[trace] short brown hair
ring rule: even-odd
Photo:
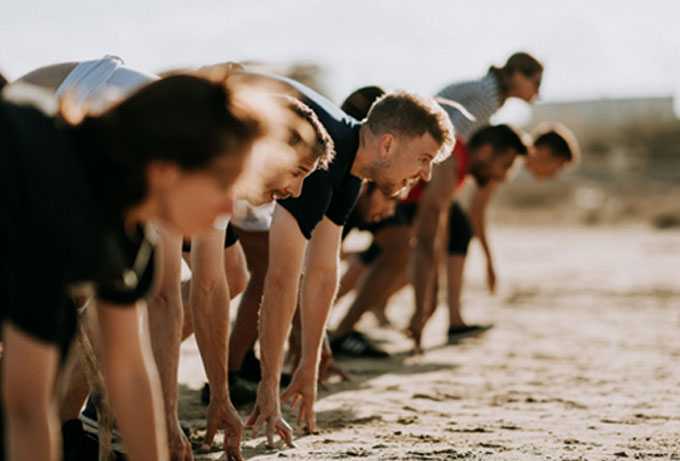
[[[318,160],[319,164],[318,168],[327,170],[335,155],[335,150],[334,143],[327,131],[311,108],[298,99],[287,96],[284,96],[288,102],[287,107],[294,113],[303,119],[311,125],[315,134],[315,141],[311,147],[314,160]],[[301,139],[292,139],[289,144],[294,145],[301,141]]]
[[[553,122],[547,123],[540,124],[534,133],[534,140],[533,145],[536,147],[544,147],[548,148],[553,156],[560,158],[569,163],[576,164],[580,161],[580,150],[577,139],[571,131],[567,127],[562,124]]]
[[[367,115],[366,124],[373,134],[382,134],[387,132],[414,137],[421,136],[428,132],[441,147],[440,151],[437,155],[435,161],[440,162],[447,158],[450,154],[455,141],[453,127],[447,114],[433,99],[427,99],[405,91],[396,91],[387,93],[378,99],[371,107]]]

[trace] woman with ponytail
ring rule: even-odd
[[[141,312],[154,278],[154,247],[145,231],[146,223],[156,221],[187,236],[210,228],[218,217],[232,212],[232,189],[247,163],[252,145],[268,131],[258,113],[239,101],[238,92],[222,81],[191,75],[177,75],[148,84],[117,105],[99,115],[87,115],[78,123],[70,123],[67,117],[50,117],[34,108],[0,100],[0,168],[3,172],[0,191],[0,208],[5,218],[0,233],[4,254],[0,278],[3,353],[2,400],[6,429],[4,453],[11,460],[60,460],[55,385],[76,330],[77,314],[73,296],[92,297],[96,305],[100,332],[103,375],[130,461],[168,459],[166,428],[161,411],[160,388]]]

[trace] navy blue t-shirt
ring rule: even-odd
[[[355,159],[359,145],[359,133],[361,124],[324,97],[310,88],[290,79],[275,77],[279,80],[291,85],[300,93],[302,101],[312,109],[333,140],[335,147],[335,157],[328,170],[316,170],[305,179],[300,197],[281,200],[277,202],[291,213],[296,220],[302,234],[309,240],[314,229],[325,216],[340,227],[344,225],[356,203],[361,187],[361,179],[351,174],[351,169]]]

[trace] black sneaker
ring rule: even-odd
[[[83,449],[84,435],[85,435],[82,422],[78,419],[75,419],[64,422],[61,429],[63,443],[62,448],[64,461],[78,461],[81,459],[88,459],[81,456]]]
[[[238,374],[239,378],[255,383],[259,383],[261,380],[261,361],[256,357],[253,348],[245,356]],[[282,373],[280,379],[280,386],[285,387],[290,384],[292,377],[291,373]]]
[[[490,324],[488,325],[465,325],[450,327],[447,334],[449,344],[455,344],[463,339],[480,335],[484,333],[494,326]]]
[[[97,409],[101,396],[96,394],[89,394],[85,407],[81,413],[79,418],[82,423],[83,430],[88,435],[98,439],[99,428],[98,423],[98,416]],[[119,454],[125,453],[122,442],[122,439],[118,431],[114,421],[114,426],[112,429],[112,449]]]
[[[348,334],[331,339],[330,343],[331,349],[334,355],[355,358],[388,358],[389,354],[372,344],[368,337],[363,334],[356,331],[353,331]]]
[[[229,372],[228,378],[229,382],[229,389],[230,399],[233,405],[238,408],[255,402],[257,397],[257,388],[256,384],[242,378],[235,372]],[[210,387],[209,383],[205,383],[201,391],[201,401],[204,405],[208,405],[210,401]]]
[[[261,380],[261,366],[260,362],[255,355],[254,350],[250,349],[245,356],[243,360],[242,365],[239,371],[239,376],[242,378],[252,382],[259,383]]]

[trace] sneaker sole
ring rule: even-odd
[[[453,335],[447,339],[447,344],[455,344],[464,339],[481,335],[487,332],[494,327],[491,325],[486,325],[475,330],[455,335]]]
[[[79,418],[83,424],[83,430],[87,433],[97,438],[98,439],[99,435],[99,431],[98,422],[82,414],[81,414]],[[113,450],[122,454],[126,454],[122,443],[121,437],[117,430],[114,429],[112,432],[112,446],[111,444]]]

